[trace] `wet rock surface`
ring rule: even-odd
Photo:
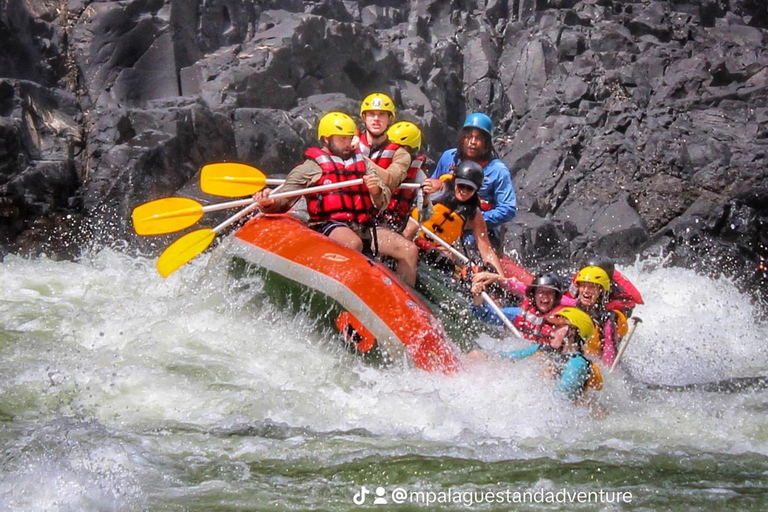
[[[662,253],[669,263],[734,276],[750,290],[766,288],[765,262],[768,257],[768,170],[768,7],[761,0],[643,1],[591,0],[362,1],[127,0],[116,2],[33,0],[0,0],[0,246],[4,252],[72,257],[82,245],[120,240],[133,250],[156,253],[172,238],[142,239],[131,232],[130,211],[140,202],[179,194],[215,202],[198,191],[197,174],[204,163],[228,160],[248,163],[279,177],[300,160],[303,148],[314,139],[314,124],[322,113],[335,108],[356,114],[361,97],[378,89],[392,94],[399,106],[399,118],[418,122],[424,129],[427,155],[433,160],[454,143],[465,114],[478,109],[494,118],[496,151],[513,172],[521,212],[508,231],[505,244],[532,268],[576,262],[595,250],[622,260]],[[211,226],[226,213],[203,219]]]

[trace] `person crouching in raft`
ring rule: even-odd
[[[555,391],[562,394],[575,402],[581,402],[585,397],[585,393],[591,389],[597,391],[602,389],[602,378],[599,368],[583,354],[582,348],[587,340],[592,336],[595,328],[592,319],[583,311],[574,307],[564,307],[554,313],[553,322],[565,324],[554,331],[551,345],[557,352],[552,359],[554,375],[558,380]]]
[[[495,283],[507,282],[513,292],[525,298],[519,307],[505,307],[501,310],[526,339],[535,343],[529,347],[505,353],[503,357],[517,359],[530,356],[542,349],[546,351],[551,349],[552,335],[556,326],[549,321],[549,315],[556,311],[564,302],[571,306],[577,302],[572,298],[563,296],[563,282],[559,275],[548,272],[539,274],[534,280],[532,284],[527,286],[514,280],[508,280],[494,273],[486,272],[478,272],[473,278],[471,290],[474,302],[472,309],[475,317],[484,322],[496,325],[503,325],[498,316],[480,299],[480,294],[486,287]]]
[[[584,344],[593,334],[595,327],[589,315],[575,307],[567,306],[565,307],[551,308],[544,321],[550,326],[549,335],[546,340],[523,349],[500,353],[500,358],[517,360],[539,354],[544,355],[548,368],[547,374],[558,381],[554,389],[556,393],[578,403],[588,403],[584,394],[589,390],[602,390],[602,376],[598,367],[584,355],[582,348]],[[602,414],[598,406],[592,411]]]
[[[423,222],[423,226],[449,244],[454,244],[461,236],[465,229],[471,230],[476,240],[482,260],[491,265],[500,275],[504,275],[501,263],[490,242],[486,223],[480,208],[480,201],[477,192],[483,183],[484,175],[482,167],[476,162],[465,160],[458,164],[450,178],[445,180],[443,188],[431,196],[434,212],[430,219]],[[402,234],[410,240],[416,235],[418,227],[415,223],[409,223]],[[420,240],[416,243],[423,249],[435,248],[424,233],[419,233]],[[416,218],[416,211],[411,215]]]
[[[378,222],[383,226],[397,233],[402,233],[408,224],[412,209],[416,205],[420,218],[430,218],[434,212],[429,196],[435,190],[432,181],[428,179],[423,169],[426,157],[418,154],[422,141],[422,133],[418,126],[408,121],[402,121],[392,125],[387,132],[388,138],[409,153],[412,159],[402,184],[421,184],[422,188],[418,189],[398,187],[392,190],[391,198],[387,208],[379,214]]]
[[[643,305],[644,301],[640,293],[630,280],[615,268],[615,264],[612,259],[599,255],[594,255],[587,259],[582,267],[594,266],[602,268],[607,274],[611,282],[610,291],[606,300],[605,309],[620,312],[625,318],[629,318],[632,314],[634,309],[637,305]],[[576,285],[574,280],[568,292],[574,298],[577,294]]]
[[[600,358],[603,363],[608,366],[612,365],[616,355],[621,336],[626,333],[627,327],[626,317],[619,311],[605,309],[611,287],[611,279],[605,270],[596,266],[588,266],[581,269],[574,279],[577,292],[577,307],[587,313],[592,319],[597,327],[587,341],[584,351],[588,355]]]

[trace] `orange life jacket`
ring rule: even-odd
[[[333,220],[343,222],[355,222],[362,225],[370,225],[373,221],[375,208],[367,188],[362,184],[307,196],[307,208],[310,218],[310,222],[325,222]],[[305,153],[306,157],[312,159],[320,165],[322,173],[317,185],[322,185],[347,181],[363,178],[366,172],[364,161],[361,154],[356,151],[353,157],[345,160],[335,155],[329,154],[317,148],[309,148]]]
[[[479,200],[476,193],[466,202],[461,203],[455,197],[453,180],[447,180],[445,184],[443,190],[433,196],[432,200],[434,207],[434,212],[431,218],[423,222],[424,227],[433,232],[447,243],[452,244],[462,235],[465,225],[473,219],[479,206]],[[418,237],[428,239],[421,231]],[[416,218],[416,211],[411,214]]]
[[[584,391],[591,390],[598,391],[602,390],[603,386],[603,377],[598,365],[594,362],[590,360],[590,372],[586,384]]]
[[[613,337],[614,350],[617,349],[622,337],[628,332],[628,323],[625,315],[617,310],[609,311],[603,309],[591,314],[595,327],[592,336],[585,343],[583,349],[584,353],[592,357],[601,357],[605,342],[605,336],[609,335]]]

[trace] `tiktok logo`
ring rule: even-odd
[[[361,486],[360,491],[354,494],[353,499],[354,504],[361,505],[365,503],[366,497],[370,492],[365,486]]]
[[[372,493],[365,486],[361,486],[360,491],[354,494],[353,499],[354,504],[361,505],[365,503],[367,495]],[[376,496],[373,503],[375,505],[387,504],[387,501],[384,497],[386,493],[386,489],[383,487],[377,487],[375,491]]]

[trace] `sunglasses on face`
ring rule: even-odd
[[[465,184],[456,184],[455,186],[457,190],[466,193],[473,193],[475,190],[475,188]]]

